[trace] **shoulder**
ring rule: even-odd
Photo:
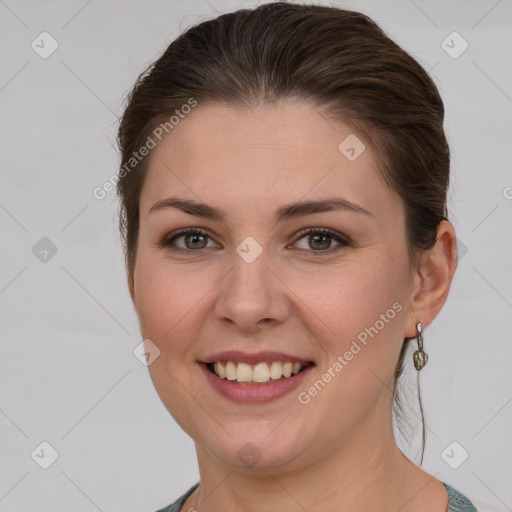
[[[466,497],[458,491],[447,484],[443,482],[443,486],[444,485],[448,493],[449,498],[449,502],[447,512],[478,512],[472,502]]]
[[[157,511],[158,512],[180,512],[181,508],[186,500],[199,485],[199,482],[193,486],[183,495],[177,500],[173,503],[166,507]],[[188,511],[184,511],[182,512],[186,512]]]

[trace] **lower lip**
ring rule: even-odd
[[[273,381],[271,379],[268,383],[258,384],[242,384],[235,381],[230,381],[221,378],[209,370],[205,363],[200,363],[200,367],[213,387],[218,393],[227,398],[236,402],[245,403],[258,403],[271,401],[285,395],[298,387],[303,381],[314,366],[312,363],[303,370],[294,376]]]

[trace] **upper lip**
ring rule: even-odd
[[[215,353],[202,360],[202,362],[207,364],[222,361],[234,361],[249,364],[256,364],[262,362],[280,361],[283,362],[297,362],[306,363],[313,362],[309,359],[307,359],[280,352],[270,351],[260,351],[255,353],[251,353],[238,351],[224,351]]]

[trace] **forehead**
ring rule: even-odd
[[[274,105],[265,105],[243,110],[216,103],[199,104],[153,149],[141,199],[141,212],[148,211],[153,203],[167,196],[181,195],[225,207],[229,205],[252,205],[251,209],[261,207],[263,211],[271,205],[302,198],[313,199],[339,194],[366,207],[372,205],[385,207],[387,202],[396,200],[395,195],[382,180],[371,148],[358,137],[349,125],[328,119],[306,102],[284,101]]]

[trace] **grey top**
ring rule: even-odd
[[[449,504],[446,512],[478,512],[469,499],[453,488],[443,482],[443,484],[447,490],[449,498]],[[190,494],[199,486],[199,482],[198,482],[176,501],[167,507],[156,512],[189,512],[187,511],[181,511],[181,507]]]

